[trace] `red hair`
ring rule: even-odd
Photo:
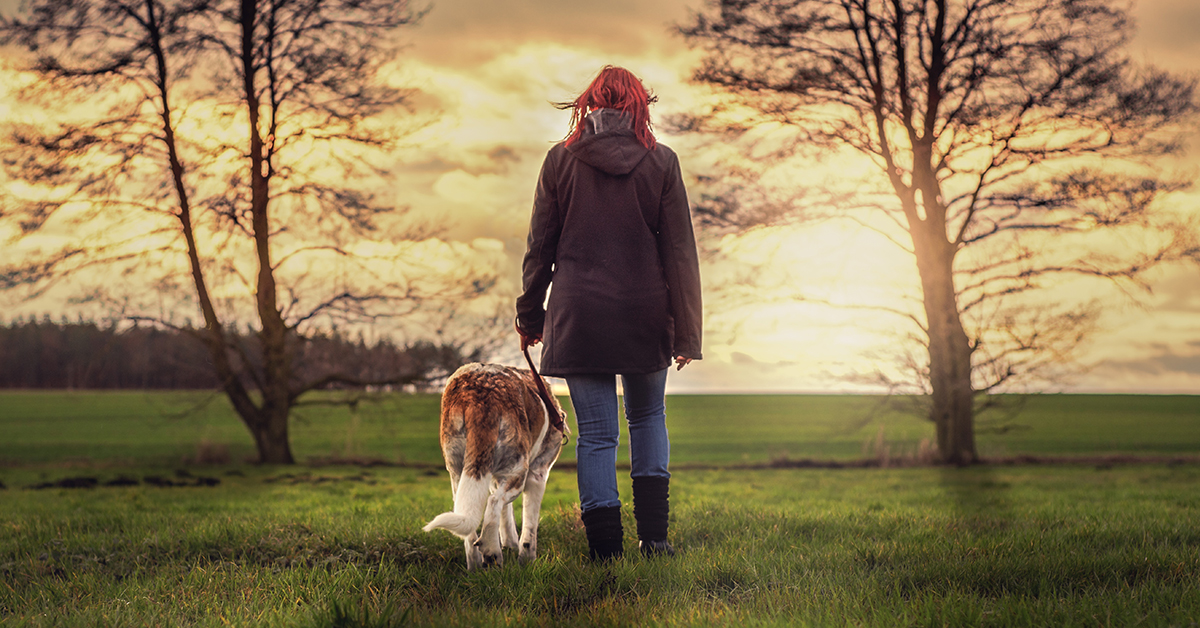
[[[584,119],[590,111],[603,108],[613,109],[626,113],[630,118],[634,132],[640,143],[648,149],[653,149],[656,143],[650,119],[649,105],[657,101],[657,97],[648,92],[640,80],[625,68],[608,65],[603,68],[592,82],[575,100],[554,104],[561,109],[572,109],[570,131],[564,142],[569,146],[580,138],[586,125]]]

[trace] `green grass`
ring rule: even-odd
[[[254,457],[253,441],[223,395],[205,391],[0,391],[0,424],[7,434],[0,446],[0,462],[21,463],[73,460],[178,463],[182,458],[195,457],[200,449],[225,448],[233,462]],[[293,449],[299,457],[361,456],[397,461],[413,460],[431,462],[441,457],[437,445],[438,395],[396,395],[360,405],[356,413],[344,406],[314,406],[297,408],[290,427]]]
[[[0,625],[69,626],[794,626],[980,626],[1081,625],[1197,626],[1200,610],[1200,464],[998,466],[965,468],[737,469],[731,465],[788,457],[842,460],[876,455],[882,446],[896,456],[911,453],[932,431],[927,423],[889,410],[877,398],[845,396],[669,396],[673,462],[671,538],[681,553],[670,560],[643,561],[636,552],[632,514],[626,506],[627,558],[610,565],[588,564],[572,470],[552,472],[543,511],[539,562],[467,573],[460,542],[445,532],[422,533],[423,523],[452,505],[446,473],[433,467],[259,466],[241,464],[253,453],[249,438],[222,398],[202,393],[78,392],[0,392],[0,554]],[[1048,396],[1033,398],[1013,430],[980,434],[984,455],[1190,454],[1200,451],[1200,397]],[[292,427],[293,447],[301,461],[335,457],[438,463],[436,395],[392,395],[357,408],[317,406],[301,409]],[[195,485],[195,475],[220,480],[215,486],[105,486],[121,476],[138,479],[153,475]],[[32,490],[28,487],[80,476],[95,478],[96,488]],[[203,466],[186,461],[214,449],[228,452],[229,464]],[[628,478],[621,477],[622,495],[629,499]]]
[[[6,437],[0,442],[0,462],[23,464],[69,459],[123,463],[146,460],[170,465],[215,447],[224,450],[234,462],[254,456],[251,439],[222,396],[201,392],[46,392],[0,391],[0,425]],[[676,395],[668,397],[668,421],[675,463],[763,463],[775,458],[842,460],[877,456],[880,437],[893,456],[912,455],[933,432],[931,423],[896,411],[881,397],[844,395]],[[1003,424],[1011,428],[1002,433],[984,431],[978,438],[980,453],[986,456],[1101,454],[1140,454],[1173,455],[1200,452],[1200,396],[1050,395],[1030,398],[1022,414]],[[296,458],[366,458],[397,462],[440,463],[437,441],[438,396],[396,394],[361,403],[354,412],[343,406],[313,406],[297,409],[290,429]],[[562,459],[573,460],[573,450],[569,446]],[[574,420],[569,403],[565,403],[572,425]]]
[[[672,538],[680,552],[674,559],[642,560],[627,534],[627,558],[605,567],[589,564],[577,521],[573,473],[553,472],[544,511],[539,562],[521,567],[510,554],[503,568],[467,573],[460,542],[444,532],[421,533],[422,523],[450,505],[448,483],[441,473],[402,468],[209,469],[223,481],[209,488],[102,487],[89,490],[3,491],[0,495],[0,622],[13,625],[206,625],[305,626],[362,625],[517,626],[970,625],[1101,625],[1190,626],[1200,617],[1200,469],[1190,465],[1099,468],[1083,466],[949,469],[929,468],[830,470],[690,470],[674,474]],[[8,470],[12,484],[33,482],[47,472],[34,469]]]

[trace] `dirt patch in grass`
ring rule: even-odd
[[[220,484],[220,479],[206,476],[195,476],[185,470],[180,469],[175,471],[175,478],[167,478],[157,475],[147,475],[140,480],[131,476],[123,474],[103,482],[99,478],[92,476],[71,476],[52,481],[48,481],[25,486],[25,490],[74,489],[91,489],[99,487],[129,487],[144,484],[151,486],[163,488],[194,487],[213,487]]]
[[[294,485],[299,484],[321,484],[339,482],[356,482],[371,485],[377,484],[378,480],[371,473],[363,472],[353,475],[342,476],[324,475],[318,475],[307,472],[295,474],[291,473],[285,473],[275,476],[268,477],[263,479],[263,483],[281,483]]]

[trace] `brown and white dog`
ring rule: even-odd
[[[564,432],[552,424],[549,414],[562,412],[558,402],[551,396],[552,407],[548,408],[541,398],[532,372],[500,365],[471,363],[459,368],[449,379],[442,396],[440,420],[440,443],[451,480],[454,510],[437,516],[423,528],[427,532],[441,527],[464,539],[468,570],[503,562],[501,547],[519,548],[519,557],[523,564],[536,558],[539,515],[548,474],[562,447]],[[523,520],[519,540],[515,524],[512,503],[521,492],[523,496]]]

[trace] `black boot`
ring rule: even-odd
[[[637,523],[640,551],[646,557],[661,555],[673,556],[675,551],[667,540],[669,509],[669,478],[657,477],[634,477],[632,481],[633,493],[634,515]]]
[[[581,518],[584,525],[589,547],[589,555],[592,561],[597,562],[620,558],[623,554],[623,530],[620,513],[620,506],[615,506],[590,509],[581,513]]]

